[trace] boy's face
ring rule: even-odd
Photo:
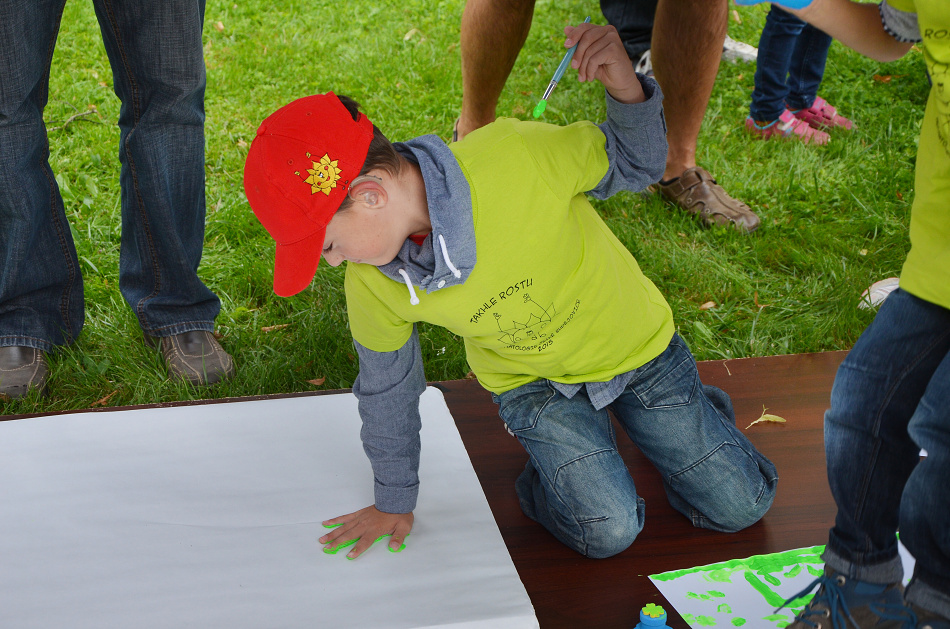
[[[371,205],[358,201],[343,211],[337,212],[327,226],[322,257],[331,266],[338,266],[345,260],[357,263],[381,266],[391,262],[396,256],[405,242],[405,236],[393,223],[394,212],[384,204],[380,205]]]

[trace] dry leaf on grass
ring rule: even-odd
[[[317,379],[308,380],[307,382],[316,386],[320,386],[324,384],[326,379],[325,377],[315,378]]]
[[[285,324],[280,324],[269,326],[265,326],[261,328],[261,332],[268,332],[277,330],[289,327],[289,323]]]
[[[713,301],[708,301],[699,306],[700,311],[701,310],[707,310],[715,308],[717,304]]]
[[[108,401],[110,399],[118,393],[118,389],[100,399],[90,405],[91,407],[104,406]]]
[[[766,414],[766,409],[763,405],[763,411],[761,417],[749,424],[746,429],[750,428],[754,425],[763,422],[781,423],[783,424],[787,422],[784,418],[774,415],[770,414]]]

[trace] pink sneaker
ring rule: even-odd
[[[763,138],[778,137],[802,140],[806,144],[811,143],[822,145],[828,143],[830,137],[827,133],[811,127],[804,121],[794,116],[787,108],[778,119],[764,126],[760,126],[750,117],[746,119],[745,126],[753,135]]]
[[[838,114],[836,108],[832,106],[820,97],[817,96],[812,106],[806,109],[800,109],[792,112],[795,117],[808,123],[811,127],[819,129],[828,129],[838,127],[849,130],[853,127],[852,121]]]

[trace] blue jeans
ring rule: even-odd
[[[155,337],[195,330],[212,330],[221,303],[197,276],[204,235],[204,105],[205,73],[201,41],[205,0],[164,0],[160,2],[94,0],[95,10],[114,75],[114,90],[122,102],[119,117],[120,139],[122,234],[120,257],[120,288],[145,332]],[[49,161],[48,139],[42,116],[47,101],[51,61],[65,0],[6,0],[0,4],[0,346],[19,345],[46,350],[76,339],[85,320],[81,270],[60,195]]]
[[[887,298],[871,325],[863,333],[838,370],[833,387],[830,407],[825,416],[825,441],[829,482],[838,510],[825,555],[827,565],[856,579],[887,584],[903,578],[895,533],[916,558],[915,576],[906,592],[906,599],[950,617],[950,311],[898,289]],[[918,455],[922,447],[929,455],[921,460]]]
[[[758,521],[772,504],[777,484],[776,469],[736,427],[730,400],[723,391],[701,384],[692,354],[676,334],[663,354],[635,371],[632,380],[610,407],[628,436],[661,473],[668,501],[698,527],[729,532],[737,531]],[[528,464],[515,485],[523,511],[567,545],[588,557],[599,558],[613,556],[630,546],[644,526],[645,503],[637,494],[635,483],[618,452],[613,427],[606,409],[595,410],[583,389],[570,399],[557,392],[547,380],[539,380],[495,396],[501,417],[529,454]]]
[[[658,0],[600,0],[601,11],[608,23],[616,28],[629,58],[636,65],[643,53],[651,48],[653,26]]]
[[[815,99],[824,73],[831,37],[773,4],[760,37],[750,114],[752,119],[758,121],[772,121],[778,119],[786,107],[793,110],[811,107]]]

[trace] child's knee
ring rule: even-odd
[[[777,484],[777,476],[768,477],[763,475],[759,483],[750,483],[737,491],[733,490],[726,496],[704,512],[693,517],[694,524],[703,528],[708,528],[725,532],[736,532],[744,529],[758,522],[770,508],[774,500]]]
[[[644,525],[644,503],[639,499],[628,509],[623,509],[601,519],[580,523],[584,531],[585,543],[585,556],[592,558],[605,558],[613,556],[625,550],[634,542]]]

